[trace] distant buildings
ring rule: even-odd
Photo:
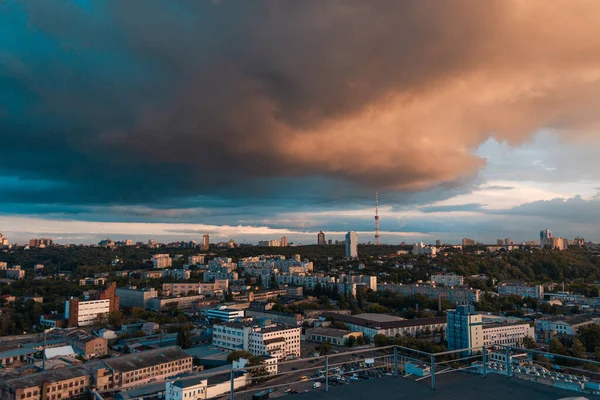
[[[320,245],[325,245],[326,243],[325,235],[323,231],[320,231],[317,236],[317,244]]]
[[[423,318],[413,319],[409,320],[385,314],[372,314],[366,313],[354,315],[344,315],[336,313],[324,312],[321,316],[332,318],[345,324],[351,332],[360,332],[372,339],[379,334],[391,337],[398,335],[403,336],[410,336],[414,337],[421,333],[439,331],[446,329],[446,317]]]
[[[47,247],[52,245],[53,244],[53,240],[49,238],[41,238],[39,239],[30,239],[29,244],[30,247]]]
[[[204,264],[205,260],[205,255],[203,254],[195,254],[197,255],[192,255],[188,257],[188,264],[191,265],[199,265]]]
[[[345,239],[345,256],[351,258],[357,258],[358,256],[357,245],[358,247],[358,238],[356,232],[352,231],[346,234]]]
[[[507,282],[498,284],[497,289],[499,296],[507,296],[514,295],[524,297],[528,297],[536,299],[544,299],[544,289],[542,285],[527,286],[521,282]]]
[[[437,253],[437,251],[436,247],[423,245],[425,244],[421,242],[414,244],[413,248],[412,253],[416,255],[423,254],[435,257]]]
[[[156,254],[152,256],[153,268],[158,269],[171,267],[172,265],[172,259],[169,254]]]
[[[258,241],[258,246],[265,247],[279,247],[281,246],[281,242],[280,241],[276,239],[271,239],[273,240],[266,240]]]
[[[447,274],[435,274],[431,276],[431,282],[438,284],[443,284],[446,286],[460,286],[464,284],[464,279],[461,275]]]
[[[462,241],[462,246],[474,246],[476,245],[476,241],[473,239],[467,238],[463,238]]]
[[[210,249],[210,238],[208,234],[204,234],[206,235],[203,235],[201,248],[202,250],[207,251]]]
[[[540,231],[540,248],[545,248],[547,247],[551,249],[564,250],[568,249],[569,242],[567,239],[561,238],[553,237],[552,233],[550,229]]]
[[[9,245],[8,238],[4,237],[2,233],[0,233],[0,248],[3,247],[8,247]]]
[[[287,237],[285,236],[284,235],[281,239],[280,243],[281,247],[285,247],[289,246],[289,242]]]

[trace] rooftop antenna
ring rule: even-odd
[[[378,191],[376,191],[376,200],[375,219],[375,241],[376,245],[381,245],[380,238],[379,220],[378,207]]]

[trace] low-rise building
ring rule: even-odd
[[[117,288],[116,291],[117,294],[120,298],[120,305],[123,307],[137,307],[147,309],[149,306],[150,300],[158,297],[158,293],[155,289],[151,288],[141,288],[130,287],[126,288]]]
[[[574,315],[570,316],[551,317],[543,318],[536,319],[535,330],[537,339],[547,341],[557,335],[564,336],[576,336],[580,328],[591,325],[595,323],[594,319],[584,315]]]
[[[213,345],[231,350],[245,350],[250,352],[255,355],[269,355],[282,360],[290,356],[300,357],[300,340],[301,328],[274,324],[264,321],[261,323],[250,322],[242,323],[235,322],[224,324],[215,324],[213,327]]]
[[[95,336],[80,330],[76,330],[67,334],[66,338],[68,344],[72,346],[73,350],[78,354],[86,358],[92,358],[104,356],[108,353],[108,346],[107,339]]]
[[[191,271],[183,269],[167,269],[163,271],[163,277],[171,277],[178,280],[183,280],[190,279],[191,275]]]
[[[194,304],[202,300],[205,297],[202,295],[190,295],[188,296],[168,297],[156,298],[150,299],[149,304],[149,309],[155,311],[161,311],[169,307],[173,307],[179,310],[191,310],[194,308]]]
[[[356,339],[363,336],[363,332],[352,332],[347,330],[330,328],[312,328],[306,330],[305,335],[306,339],[310,341],[322,342],[328,342],[334,345],[340,346],[344,346],[350,337],[354,337]]]
[[[25,276],[25,271],[20,269],[21,268],[17,269],[13,268],[14,269],[7,269],[6,272],[6,278],[10,279],[19,280],[24,278]]]
[[[231,309],[224,306],[219,306],[212,309],[207,310],[207,318],[212,321],[228,322],[232,322],[239,318],[243,318],[245,314],[244,310],[235,309]]]
[[[446,329],[446,317],[421,318],[408,320],[384,314],[367,314],[347,315],[331,313],[323,313],[323,317],[330,317],[338,321],[345,323],[349,330],[355,332],[360,332],[372,339],[379,334],[391,337],[398,335],[403,336],[416,336],[422,333],[440,331]]]

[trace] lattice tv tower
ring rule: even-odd
[[[381,245],[380,238],[379,218],[378,209],[378,191],[376,191],[376,199],[375,220],[375,241],[376,245]]]

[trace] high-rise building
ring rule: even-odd
[[[540,231],[540,243],[544,241],[545,239],[549,239],[553,237],[550,229],[547,229]]]
[[[281,239],[280,244],[281,247],[287,247],[289,244],[288,238],[285,236],[284,235]]]
[[[326,243],[325,239],[325,235],[323,231],[320,231],[318,234],[318,245],[325,245]]]
[[[209,250],[210,246],[210,238],[208,234],[204,234],[202,240],[202,250],[206,250],[205,251]]]
[[[462,241],[462,245],[465,246],[474,246],[476,243],[476,241],[472,239],[468,238],[463,238]]]
[[[437,239],[436,242],[436,247],[441,247],[442,243],[441,244],[441,240]]]
[[[358,254],[357,250],[358,240],[356,232],[352,231],[346,234],[345,245],[345,253],[346,257],[357,258]]]
[[[448,350],[471,349],[471,348],[483,346],[484,343],[483,338],[482,315],[475,314],[474,307],[470,305],[456,306],[456,310],[447,310],[447,329],[446,333],[448,346]]]

